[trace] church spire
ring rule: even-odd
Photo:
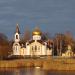
[[[16,33],[19,33],[20,35],[19,25],[17,23],[16,28]]]
[[[20,36],[19,25],[17,23],[16,27],[15,38],[14,37],[15,41],[16,42],[18,43],[20,40]]]

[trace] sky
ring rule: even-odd
[[[65,33],[66,31],[70,31],[73,35],[75,38],[75,0],[0,0],[0,32],[6,34],[6,37],[7,35],[9,39],[13,39],[14,31],[15,33],[16,24],[18,23],[19,25],[21,34],[23,34],[26,28],[28,28],[32,31],[36,26],[39,27],[40,27],[41,31],[45,32],[49,32],[52,36],[53,35],[56,33]]]

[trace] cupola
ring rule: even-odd
[[[41,35],[42,33],[38,27],[36,27],[32,33],[32,35]]]
[[[33,36],[33,40],[37,41],[35,40],[41,40],[41,37],[42,33],[38,27],[37,27],[33,30],[32,34]]]

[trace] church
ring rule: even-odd
[[[52,46],[47,44],[47,42],[42,41],[42,37],[41,39],[42,34],[41,30],[39,28],[35,28],[32,33],[32,40],[27,41],[25,44],[21,44],[20,41],[21,41],[20,38],[20,33],[19,26],[17,23],[16,27],[16,31],[14,35],[14,39],[13,48],[13,55],[22,56],[26,57],[25,56],[31,57],[35,56],[39,57],[44,56],[51,56],[52,54]]]

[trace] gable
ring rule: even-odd
[[[40,46],[44,45],[37,41],[35,42],[36,41],[32,42],[32,43],[28,45],[34,46],[32,45],[37,45],[39,46],[42,45]]]

